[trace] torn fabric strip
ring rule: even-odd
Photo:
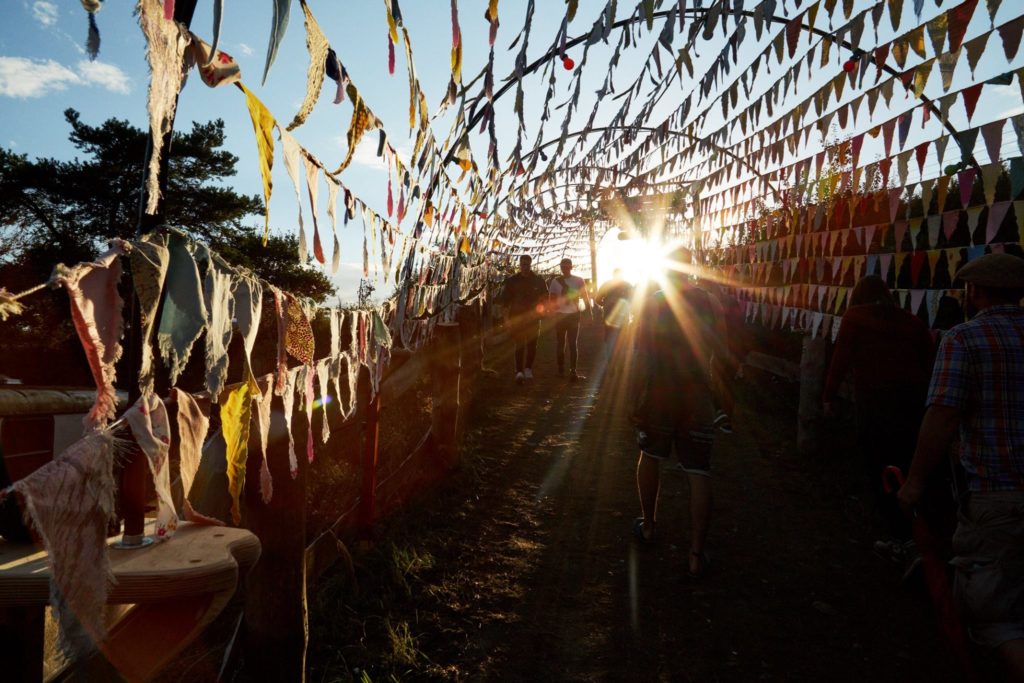
[[[115,509],[115,485],[113,476],[114,438],[109,432],[94,431],[72,445],[54,459],[12,485],[9,490],[18,494],[23,502],[26,520],[39,535],[47,552],[51,575],[50,600],[59,627],[58,644],[65,657],[76,659],[92,651],[106,636],[105,610],[109,584],[113,582],[106,545],[108,523]]]
[[[228,350],[233,333],[234,307],[233,291],[235,285],[232,271],[217,257],[211,254],[206,247],[202,245],[201,249],[208,261],[204,287],[204,299],[209,318],[205,338],[206,384],[212,399],[216,401],[226,382],[228,366]]]
[[[87,427],[100,427],[116,416],[115,364],[121,356],[122,348],[120,342],[123,332],[123,301],[117,290],[122,270],[119,258],[123,253],[123,243],[119,243],[99,257],[93,263],[77,265],[73,270],[59,265],[57,281],[69,294],[73,323],[83,347],[97,390],[96,399],[84,421]]]
[[[202,451],[209,428],[209,418],[210,402],[209,398],[197,398],[177,388],[172,388],[171,392],[177,406],[177,416],[179,463],[179,472],[183,489],[183,513],[186,521],[198,524],[224,525],[223,521],[201,514],[194,509],[188,497],[202,457]]]
[[[240,497],[244,486],[251,418],[251,410],[253,395],[253,385],[249,382],[243,382],[226,387],[226,397],[221,403],[220,410],[222,431],[226,446],[226,459],[228,487],[231,498],[231,513],[233,523],[237,525],[241,522]]]
[[[268,462],[268,447],[274,382],[272,377],[265,377],[262,381],[264,385],[260,389],[257,408],[257,426],[262,458],[260,469],[260,489],[262,502],[265,504],[271,502],[273,491],[273,484]]]
[[[146,214],[156,214],[160,199],[159,174],[164,136],[171,132],[179,93],[184,79],[184,55],[190,39],[188,32],[176,22],[165,20],[159,0],[140,0],[138,5],[139,23],[147,42],[147,58],[151,73],[148,95],[148,110],[151,135],[151,152],[148,159],[146,199]]]
[[[216,49],[216,45],[212,47],[193,33],[190,33],[191,41],[189,48],[189,59],[196,63],[201,79],[206,86],[213,88],[230,84],[240,81],[241,77],[240,67],[233,57],[227,53]]]
[[[175,384],[187,362],[193,345],[206,326],[207,314],[199,271],[190,249],[189,239],[173,231],[168,240],[169,262],[163,295],[163,301],[157,333],[158,347],[165,364],[169,367],[171,385]]]
[[[325,259],[318,228],[317,208],[319,185],[319,167],[308,155],[304,155],[303,159],[305,163],[305,174],[310,205],[314,233],[313,234],[313,249],[316,260],[322,265],[325,263]]]
[[[287,126],[288,130],[292,130],[303,124],[313,108],[320,94],[324,79],[329,46],[328,42],[306,2],[302,1],[301,4],[304,15],[306,32],[306,43],[310,58],[310,62],[307,73],[307,79],[306,92],[302,103],[292,122]]]
[[[158,539],[165,540],[173,537],[178,525],[178,518],[171,495],[169,469],[170,427],[166,408],[162,400],[155,393],[140,397],[136,403],[125,413],[124,417],[131,430],[137,444],[145,455],[150,468],[157,497],[158,506],[156,522],[156,535]]]
[[[139,306],[142,338],[141,343],[141,358],[139,370],[139,386],[142,394],[152,393],[154,381],[152,363],[153,358],[152,339],[158,308],[170,257],[166,244],[166,238],[161,235],[149,235],[133,245],[130,260],[132,280]]]
[[[295,192],[298,215],[298,254],[300,263],[305,263],[308,259],[308,252],[303,221],[299,174],[299,165],[303,150],[294,137],[279,126],[278,128],[281,139],[283,151],[283,159],[287,173],[292,183]]]
[[[235,322],[243,341],[245,373],[247,381],[255,381],[251,366],[251,358],[262,315],[262,307],[263,287],[260,281],[248,275],[242,275],[237,278],[234,294],[234,308]]]
[[[283,413],[285,418],[289,449],[289,467],[292,480],[298,476],[298,468],[292,424],[294,413],[294,405],[298,373],[302,370],[304,366],[297,366],[286,372],[286,377],[284,389],[282,393]]]
[[[265,210],[265,230],[263,244],[267,244],[269,233],[269,202],[272,191],[272,179],[271,172],[273,164],[274,147],[272,131],[276,123],[272,115],[262,102],[244,84],[240,82],[236,85],[244,92],[256,139],[259,158],[261,176],[264,190]]]

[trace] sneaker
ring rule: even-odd
[[[714,420],[714,426],[720,431],[726,434],[733,434],[733,429],[730,416],[723,410],[719,410]]]
[[[531,368],[526,368],[524,372],[524,376],[526,380],[533,380],[534,376]]]
[[[904,565],[904,571],[901,582],[906,583],[910,581],[921,566],[922,562],[922,558],[913,541],[909,541],[903,545],[903,551],[905,560]]]
[[[873,543],[873,548],[876,555],[884,559],[889,560],[897,564],[906,562],[906,555],[904,543],[894,540],[880,540]]]
[[[520,371],[521,372],[517,372],[515,376],[515,380],[517,384],[523,384],[525,377],[524,373]]]

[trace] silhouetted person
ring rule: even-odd
[[[640,453],[637,470],[637,484],[643,516],[634,521],[633,534],[638,541],[648,543],[654,539],[660,479],[660,465],[675,451],[689,482],[692,533],[688,558],[688,574],[694,578],[702,577],[708,567],[705,546],[712,511],[711,456],[715,433],[710,368],[713,356],[725,353],[723,320],[714,314],[716,309],[709,293],[691,283],[683,270],[692,261],[688,250],[676,249],[669,255],[674,267],[666,274],[664,287],[645,298],[637,320],[637,335],[634,365],[635,403],[633,418],[637,428]]]
[[[580,378],[577,373],[578,351],[577,341],[581,317],[579,306],[581,299],[589,316],[593,317],[590,298],[585,281],[581,278],[572,274],[572,261],[565,257],[560,263],[561,274],[551,279],[548,286],[549,298],[549,307],[555,315],[556,355],[559,376],[564,376],[566,348],[568,348],[569,366],[569,379],[574,381]]]
[[[613,347],[620,330],[628,324],[630,315],[630,307],[634,289],[632,285],[621,278],[621,269],[613,269],[613,278],[603,284],[599,290],[595,301],[602,309],[602,316],[604,328],[604,336],[606,343]]]
[[[956,275],[966,283],[965,311],[972,319],[951,329],[941,340],[927,398],[927,408],[907,481],[899,491],[899,501],[909,513],[921,502],[930,474],[945,457],[949,447],[959,431],[959,460],[965,471],[969,491],[961,501],[957,528],[953,540],[956,601],[975,642],[998,653],[1012,680],[1024,681],[1024,308],[1019,304],[1024,296],[1024,259],[1006,253],[985,255],[966,264]]]
[[[908,571],[919,560],[911,540],[910,526],[893,496],[886,494],[883,488],[882,473],[886,466],[895,465],[905,472],[910,461],[924,409],[924,403],[934,358],[934,346],[927,325],[919,318],[896,306],[890,291],[881,277],[871,275],[861,279],[852,291],[849,308],[843,316],[826,382],[823,398],[826,414],[833,414],[832,405],[844,377],[852,370],[856,421],[856,442],[869,488],[873,495],[876,508],[896,542],[881,541],[875,545],[878,552],[906,562]]]
[[[533,379],[532,369],[535,357],[541,317],[547,290],[543,279],[531,270],[532,258],[528,255],[522,255],[519,260],[519,271],[505,280],[501,295],[501,302],[506,308],[506,323],[514,342],[515,376],[517,383]]]

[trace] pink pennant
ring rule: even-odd
[[[1003,223],[1007,214],[1010,205],[1010,201],[1002,201],[993,203],[989,210],[986,228],[986,243],[989,244],[993,242]]]
[[[958,227],[960,215],[960,210],[955,211],[950,211],[942,213],[942,219],[943,233],[945,236],[947,241],[951,240],[953,234]]]
[[[977,169],[972,166],[961,171],[957,174],[959,185],[960,196],[961,202],[961,206],[965,208],[969,206],[973,189],[974,181],[977,174]]]

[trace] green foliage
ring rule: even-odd
[[[46,158],[33,159],[0,147],[0,286],[17,293],[47,279],[56,263],[72,264],[90,260],[113,238],[134,238],[140,221],[140,205],[148,134],[123,120],[111,118],[96,127],[83,122],[75,110],[64,112],[70,128],[69,140],[80,155],[69,161]],[[262,199],[237,193],[226,182],[236,174],[237,157],[224,149],[224,121],[215,120],[175,133],[167,153],[168,185],[162,205],[164,221],[207,243],[232,264],[248,268],[262,278],[293,293],[320,302],[335,292],[332,283],[323,273],[298,263],[296,238],[271,236],[266,247],[262,243]],[[41,292],[25,300],[26,313],[0,325],[6,353],[0,364],[0,372],[32,383],[91,384],[86,364],[69,318],[67,297],[60,292]],[[128,300],[130,276],[122,279],[122,295]],[[260,215],[259,228],[246,224],[247,218]]]
[[[134,238],[138,227],[148,134],[121,119],[109,119],[97,127],[82,122],[79,113],[69,108],[64,115],[70,127],[69,141],[82,156],[69,161],[44,158],[33,160],[0,147],[0,258],[5,266],[16,264],[35,274],[36,280],[47,277],[56,262],[70,264],[89,259],[111,238]],[[175,132],[167,156],[168,186],[161,205],[166,222],[211,245],[233,263],[247,267],[270,282],[301,295],[321,300],[334,291],[324,274],[297,264],[295,238],[274,238],[263,248],[257,229],[244,224],[246,218],[263,212],[263,201],[257,196],[240,195],[223,182],[236,175],[237,157],[224,149],[224,121],[220,120],[194,124],[189,132]],[[6,274],[0,267],[0,282],[10,290],[18,287]]]

